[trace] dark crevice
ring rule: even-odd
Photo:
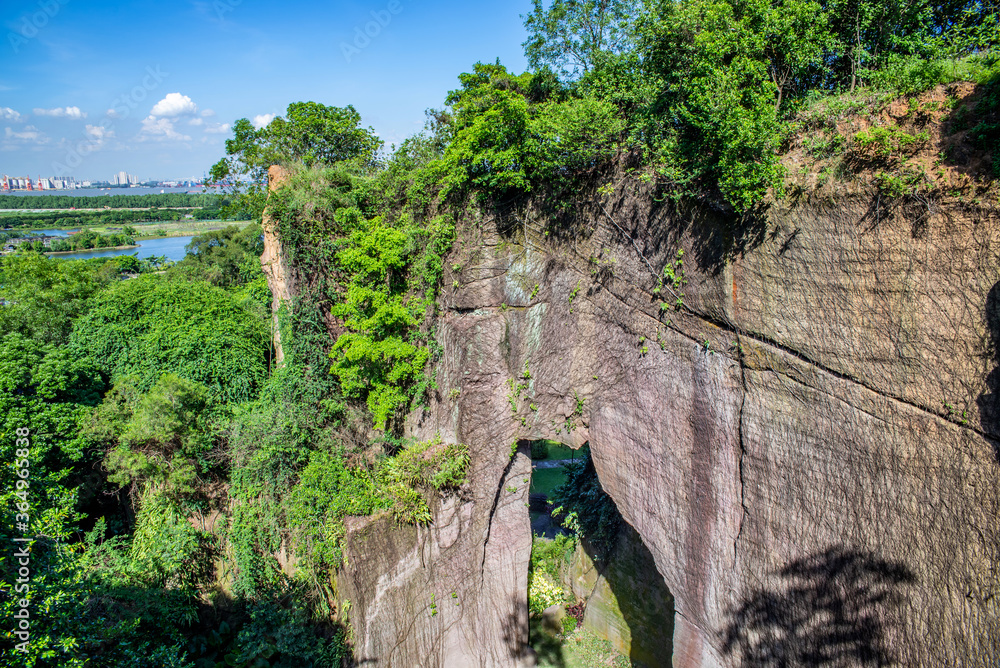
[[[473,314],[478,311],[485,311],[489,312],[511,310],[525,310],[546,302],[540,301],[535,301],[527,304],[505,304],[501,306],[489,305],[474,307],[458,307],[452,306],[445,309],[447,312],[459,315],[468,315]]]
[[[740,333],[736,333],[736,353],[739,364],[742,392],[738,417],[737,431],[739,446],[739,454],[738,471],[740,487],[740,502],[742,511],[737,534],[734,540],[734,557],[733,568],[736,569],[738,542],[741,538],[745,519],[750,516],[745,497],[744,460],[746,452],[744,438],[744,408],[748,392],[746,383],[745,368]]]
[[[543,573],[573,595],[572,615],[586,632],[614,643],[632,665],[638,668],[664,668],[671,665],[673,657],[674,600],[653,556],[640,535],[622,516],[614,499],[604,490],[587,444],[580,450],[580,458],[564,463],[565,480],[551,491],[551,503],[562,508],[562,513],[574,518],[573,531],[578,539],[571,544],[571,556],[549,551],[556,544],[553,538],[537,536],[533,548],[532,564],[536,574]],[[580,665],[576,646],[545,632],[537,618],[530,637],[538,656],[553,666]],[[539,451],[539,459],[548,458]]]

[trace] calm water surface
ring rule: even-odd
[[[121,249],[102,249],[55,255],[50,257],[65,259],[83,259],[136,254],[139,259],[155,256],[166,256],[169,260],[180,261],[185,257],[185,246],[190,243],[192,236],[178,237],[161,238],[138,241],[139,248]],[[54,231],[46,231],[50,234]]]

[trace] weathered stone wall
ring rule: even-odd
[[[444,354],[438,372],[439,393],[428,411],[409,420],[413,435],[459,440],[472,447],[471,483],[463,499],[445,502],[431,528],[398,532],[385,527],[377,540],[354,536],[349,554],[351,617],[361,657],[394,666],[515,665],[526,658],[524,606],[530,535],[526,506],[529,463],[524,452],[511,459],[511,442],[548,437],[577,445],[589,440],[601,482],[647,547],[675,601],[674,666],[805,665],[857,665],[986,666],[1000,663],[997,614],[1000,489],[990,375],[996,367],[990,317],[1000,264],[1000,227],[996,211],[942,202],[915,227],[913,212],[901,206],[872,216],[874,196],[857,188],[835,201],[799,201],[774,210],[758,231],[707,212],[659,208],[642,185],[625,183],[605,204],[578,216],[588,225],[563,243],[546,234],[531,212],[507,235],[494,220],[469,221],[449,262],[462,268],[448,275],[437,329]],[[661,310],[654,276],[680,247],[685,250],[684,308]],[[428,612],[433,592],[439,614]]]
[[[262,218],[262,225],[264,240],[264,247],[261,259],[262,268],[267,278],[268,286],[272,294],[272,334],[275,353],[275,360],[278,365],[283,363],[284,355],[279,324],[279,315],[283,305],[290,302],[295,287],[291,272],[283,252],[277,224],[265,209]],[[274,191],[288,183],[290,176],[286,169],[278,165],[270,167],[268,175],[268,189]]]
[[[409,435],[467,443],[471,451],[469,482],[460,495],[437,501],[431,526],[400,528],[384,518],[351,523],[337,589],[352,626],[359,666],[530,666],[525,590],[531,538],[527,508],[530,459],[512,443],[548,437],[577,447],[588,441],[601,483],[643,543],[674,600],[673,662],[676,667],[825,665],[1000,666],[1000,353],[1000,217],[994,207],[947,197],[887,201],[861,178],[793,196],[756,218],[739,220],[708,208],[674,208],[653,189],[621,172],[606,175],[614,193],[580,192],[578,210],[555,225],[548,213],[526,210],[464,220],[448,264],[435,332],[442,349],[436,393],[427,409],[407,420]],[[265,267],[277,307],[295,291],[273,224],[265,218]],[[683,249],[683,308],[659,277]]]

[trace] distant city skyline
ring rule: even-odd
[[[431,6],[400,0],[349,1],[340,3],[304,3],[285,8],[260,0],[188,0],[166,6],[135,1],[76,3],[52,0],[42,22],[39,0],[5,11],[4,68],[0,75],[0,171],[13,175],[107,180],[122,169],[142,179],[198,180],[222,155],[234,120],[246,117],[259,126],[282,114],[290,102],[310,100],[337,106],[353,105],[388,147],[423,129],[425,109],[441,107],[448,91],[459,87],[458,74],[470,71],[475,63],[499,60],[517,73],[527,67],[520,46],[526,36],[520,16],[531,11],[529,0],[479,5],[446,1]]]
[[[80,179],[72,176],[12,175],[0,172],[0,192],[29,191],[68,190],[101,186],[128,187],[149,184],[153,186],[170,187],[202,183],[204,179],[156,179],[150,178],[142,179],[123,170],[107,178],[88,179],[84,178]]]

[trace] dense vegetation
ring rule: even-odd
[[[161,273],[164,265],[126,257],[81,261],[53,260],[32,252],[5,256],[0,263],[0,331],[0,406],[4,408],[2,434],[29,433],[30,488],[24,499],[16,497],[16,471],[3,466],[4,513],[15,513],[15,503],[26,503],[32,541],[32,635],[27,655],[12,653],[14,638],[5,636],[3,656],[17,659],[12,665],[193,665],[200,660],[229,661],[229,665],[334,665],[342,645],[335,627],[312,625],[302,604],[258,591],[256,597],[223,607],[208,606],[201,597],[215,580],[212,559],[226,548],[225,537],[194,527],[187,519],[218,506],[210,489],[230,478],[230,450],[239,444],[269,380],[270,344],[269,294],[259,264],[260,228],[242,230],[232,227],[193,240],[191,256]],[[0,447],[11,462],[15,457],[15,439],[5,437]],[[6,543],[22,534],[7,520],[1,529]],[[16,597],[5,595],[0,601],[8,618],[15,611]],[[4,556],[4,582],[12,584],[14,564]],[[456,473],[439,484],[458,480]]]
[[[241,118],[212,177],[232,184],[225,203],[199,195],[102,198],[119,206],[200,206],[254,218],[257,224],[209,232],[192,240],[187,258],[171,267],[129,258],[64,262],[27,251],[0,258],[0,455],[14,462],[20,434],[29,433],[30,493],[17,497],[16,468],[0,468],[4,514],[0,540],[12,545],[16,513],[28,514],[32,544],[32,633],[29,650],[12,665],[337,666],[351,639],[336,583],[348,515],[380,515],[397,523],[428,523],[438,497],[462,487],[471,454],[463,444],[403,439],[403,421],[434,389],[435,317],[444,262],[462,217],[481,208],[504,212],[533,199],[558,215],[581,185],[628,153],[666,196],[701,199],[735,212],[749,212],[784,187],[779,153],[803,109],[819,100],[866,91],[907,95],[962,76],[984,84],[983,106],[966,119],[973,141],[989,151],[998,143],[996,67],[997,7],[984,3],[756,1],[556,2],[536,3],[527,19],[529,72],[515,75],[498,63],[477,63],[429,117],[426,129],[388,153],[354,109],[299,102],[262,129]],[[586,458],[556,494],[579,529],[598,543],[611,541],[616,519]],[[277,315],[285,361],[276,363],[270,293],[259,263],[263,223],[277,228],[296,291]],[[896,132],[874,129],[856,140],[858,150],[899,151],[907,141]],[[14,560],[4,553],[1,606],[8,618],[16,608]],[[17,197],[0,199],[0,206],[85,206],[94,202]],[[267,168],[284,164],[290,181],[271,195],[264,220]],[[15,639],[7,634],[0,641],[8,658]],[[294,573],[278,559],[294,555]]]
[[[151,208],[143,210],[69,211],[29,213],[8,213],[0,214],[0,226],[13,229],[28,228],[75,228],[91,226],[126,225],[137,223],[172,221],[182,220],[189,216],[197,220],[213,220],[223,218],[217,202],[216,207],[200,209],[165,209]]]
[[[533,71],[515,76],[499,64],[476,64],[472,73],[460,75],[461,88],[448,95],[446,111],[434,112],[432,132],[404,143],[400,152],[427,163],[415,174],[411,198],[421,197],[432,186],[444,197],[467,188],[486,200],[503,203],[520,194],[554,197],[555,201],[617,152],[639,151],[660,186],[675,197],[701,197],[744,212],[759,204],[769,192],[781,197],[784,173],[778,158],[801,108],[823,97],[869,89],[897,95],[914,93],[944,82],[967,79],[993,85],[997,70],[998,8],[993,4],[962,2],[938,5],[927,2],[818,2],[811,0],[764,2],[728,0],[668,0],[661,2],[554,2],[548,9],[538,1],[526,22],[530,35],[525,45]]]
[[[150,207],[163,208],[215,208],[218,198],[216,194],[165,193],[161,194],[133,194],[108,195],[103,197],[60,195],[47,195],[29,196],[0,194],[0,209],[81,209],[109,207],[113,209],[142,208]]]
[[[86,230],[65,238],[52,240],[49,250],[56,252],[62,252],[135,245],[135,228],[127,227],[120,232],[103,235],[91,230]],[[43,250],[37,247],[38,242],[36,240],[34,250],[38,251]]]

